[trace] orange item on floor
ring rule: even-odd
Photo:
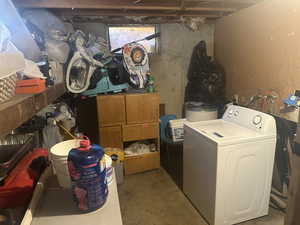
[[[45,80],[41,79],[29,79],[27,80],[18,80],[16,84],[16,94],[35,94],[43,92],[46,89]]]

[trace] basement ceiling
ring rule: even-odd
[[[263,0],[13,0],[14,4],[20,9],[29,8],[46,8],[58,15],[66,20],[78,21],[95,22],[109,20],[110,22],[121,23],[130,23],[134,21],[142,23],[157,23],[178,22],[182,21],[182,18],[189,18],[200,17],[209,20],[214,20],[255,4],[260,2]]]

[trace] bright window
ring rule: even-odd
[[[109,26],[109,38],[110,42],[111,50],[121,47],[128,43],[144,38],[155,33],[156,33],[156,26],[154,25],[152,26]],[[147,41],[148,40],[139,42],[141,44],[145,47],[148,53],[153,53],[157,52],[157,48],[158,44],[157,43],[157,39],[158,38]]]

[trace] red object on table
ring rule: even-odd
[[[35,94],[43,92],[46,88],[45,80],[41,79],[29,79],[27,80],[18,80],[16,84],[16,94]]]
[[[12,208],[25,205],[30,201],[36,183],[40,175],[39,173],[31,169],[30,166],[34,159],[41,157],[48,158],[48,151],[45,149],[36,149],[28,153],[24,157],[10,173],[4,182],[4,185],[0,186],[0,208]]]

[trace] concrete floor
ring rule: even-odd
[[[194,208],[188,200],[163,169],[162,169],[152,171],[125,177],[124,183],[118,187],[123,223],[125,225],[208,225],[205,221]],[[270,215],[265,217],[239,224],[241,225],[284,225],[284,215],[276,210],[270,210]]]

